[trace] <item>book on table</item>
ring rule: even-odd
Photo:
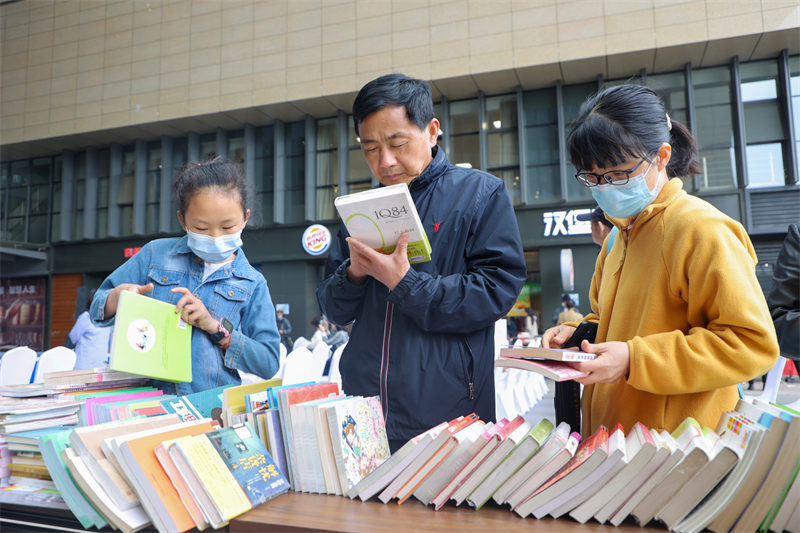
[[[709,461],[700,468],[668,502],[663,508],[656,513],[656,518],[672,529],[707,496],[738,462],[739,457],[734,448],[738,446],[738,443],[727,438],[731,433],[721,436],[714,432],[709,432],[708,436],[713,443],[709,453]]]
[[[553,431],[554,427],[551,421],[545,418],[530,429],[504,458],[500,464],[486,477],[470,496],[470,499],[477,509],[483,506],[498,490],[524,463],[528,461],[549,435]]]
[[[71,429],[67,429],[63,431],[45,434],[38,438],[38,443],[44,460],[54,483],[69,509],[78,520],[83,528],[87,529],[91,527],[102,528],[108,524],[86,498],[70,475],[62,452],[70,445],[69,436]]]
[[[450,437],[454,432],[455,426],[460,426],[466,422],[471,423],[479,418],[474,412],[466,417],[461,416],[447,422],[440,424],[429,430],[432,440],[427,442],[424,446],[414,458],[378,495],[378,499],[384,503],[388,503],[409,480],[436,452]]]
[[[505,500],[513,510],[526,499],[559,470],[573,457],[580,443],[580,434],[576,432],[568,433],[566,438],[560,430],[560,423],[550,440],[543,445],[541,450],[527,463],[508,481],[517,487],[508,493]],[[564,423],[568,430],[569,425]]]
[[[288,478],[293,490],[302,490],[300,483],[298,467],[299,455],[299,450],[293,434],[293,426],[289,407],[292,405],[341,395],[338,383],[314,383],[294,386],[283,386],[273,387],[269,389],[273,394],[280,414],[280,423],[286,460]]]
[[[561,468],[560,468],[525,499],[514,507],[514,511],[522,517],[527,516],[538,509],[585,477],[592,471],[601,465],[608,457],[609,441],[609,435],[606,426],[600,425],[594,433],[580,443],[574,453]]]
[[[480,419],[457,432],[450,437],[455,446],[443,461],[414,489],[413,496],[426,505],[432,500],[478,450],[475,444],[480,435],[492,427],[493,422],[485,423]]]
[[[770,468],[752,499],[736,521],[731,530],[735,532],[754,531],[767,518],[773,505],[789,484],[795,466],[800,459],[798,451],[798,442],[800,442],[800,417],[790,409],[777,407],[754,398],[752,407],[746,402],[742,402],[736,407],[744,414],[753,418],[760,415],[763,419],[765,414],[770,414],[773,418],[769,425],[776,424],[787,427],[784,434],[779,447],[772,459]],[[713,531],[714,522],[710,526]]]
[[[683,458],[683,451],[671,434],[664,430],[657,432],[653,429],[651,429],[654,439],[659,445],[659,447],[665,447],[667,456],[664,460],[645,481],[645,482],[636,489],[620,508],[617,509],[608,520],[612,525],[617,526],[622,523],[649,492],[663,480],[666,476]],[[662,454],[666,452],[661,451]]]
[[[485,425],[474,413],[454,424],[450,425],[442,432],[450,436],[441,444],[425,462],[400,488],[395,495],[398,500],[398,504],[402,504],[431,474],[437,470],[441,465],[459,445],[462,439],[479,433]]]
[[[192,382],[191,342],[192,326],[181,319],[181,315],[176,313],[174,305],[153,298],[128,291],[121,291],[112,333],[111,341],[109,369],[151,377],[164,381],[179,382]]]
[[[381,403],[377,396],[367,397],[354,397],[347,401],[334,402],[326,408],[333,453],[342,493],[346,493],[362,479],[390,457],[390,453]]]
[[[596,354],[574,350],[551,348],[528,346],[510,347],[500,349],[500,357],[505,358],[548,360],[572,362],[589,361],[596,359]]]
[[[301,488],[305,492],[324,493],[342,496],[343,492],[337,468],[328,418],[329,411],[327,408],[338,402],[349,402],[355,398],[351,396],[338,396],[319,400],[315,400],[290,406],[291,418],[294,425],[293,433],[296,437],[300,454],[298,468]]]
[[[545,359],[528,359],[508,357],[499,357],[495,361],[493,366],[503,368],[513,368],[537,373],[554,381],[559,382],[577,379],[587,376],[587,374],[576,369],[564,362],[560,361]]]
[[[787,490],[779,508],[776,513],[767,529],[778,532],[786,530],[793,526],[795,530],[800,530],[800,471],[800,462],[795,470],[793,482]],[[763,526],[760,531],[764,530]]]
[[[390,457],[346,493],[350,499],[357,497],[364,501],[368,500],[383,490],[418,456],[440,431],[448,425],[444,422],[410,439],[399,449],[393,453]]]
[[[531,423],[518,416],[505,428],[494,437],[501,441],[467,479],[460,489],[466,496],[463,501],[478,510],[488,501],[494,491],[494,487],[490,488],[484,484],[491,475],[506,458],[520,441],[527,436],[533,427]]]
[[[512,493],[533,474],[538,471],[551,459],[555,456],[559,449],[565,446],[570,436],[570,427],[568,423],[562,422],[552,430],[531,455],[527,457],[512,475],[498,487],[493,496],[493,500],[499,505],[506,504],[508,496]]]
[[[213,427],[209,418],[191,422],[181,422],[171,425],[109,438],[112,452],[117,457],[117,463],[138,496],[139,501],[154,523],[160,531],[185,532],[197,525],[183,502],[181,496],[160,463],[155,453],[156,446],[164,440],[175,439],[210,431]]]
[[[192,421],[207,418],[211,418],[218,421],[222,426],[222,417],[223,391],[232,385],[227,385],[180,396],[163,399],[159,402],[167,413],[176,413],[184,421]]]
[[[553,476],[552,480],[558,476],[562,478],[547,482],[551,487],[546,488],[543,493],[551,489],[555,495],[546,497],[547,502],[532,510],[533,517],[540,518],[548,514],[557,518],[578,506],[602,488],[603,484],[610,479],[625,465],[626,449],[626,440],[623,427],[618,423],[608,435],[607,456],[600,464],[589,473],[580,472],[580,468],[584,468],[582,463],[571,468],[574,472],[567,472],[569,463],[577,463],[576,458],[578,454],[561,469],[566,473]]]
[[[744,483],[759,454],[760,448],[766,433],[766,427],[735,411],[729,411],[722,414],[715,431],[721,435],[730,434],[738,445],[733,448],[739,455],[739,460],[734,468],[715,491],[675,526],[676,530],[688,533],[697,533],[707,527],[719,514],[735,493]]]
[[[222,418],[225,426],[233,425],[234,422],[233,417],[246,412],[246,396],[255,392],[264,392],[273,387],[281,386],[282,382],[281,378],[272,378],[274,379],[262,380],[251,383],[235,386],[225,387],[222,391]]]
[[[334,200],[334,204],[347,229],[348,234],[383,254],[391,254],[395,248],[401,234],[409,233],[407,252],[409,263],[428,262],[431,258],[431,246],[406,183],[388,186],[382,186],[364,191],[338,197]]]
[[[145,527],[151,523],[150,517],[141,506],[137,505],[123,509],[117,506],[108,496],[102,485],[92,474],[76,451],[71,448],[65,448],[62,453],[66,465],[71,477],[87,498],[110,525],[124,533],[131,533]]]
[[[626,461],[622,468],[604,484],[603,490],[599,490],[582,504],[571,511],[570,516],[583,524],[592,517],[600,523],[604,523],[646,479],[658,465],[655,458],[659,449],[649,429],[638,421],[629,432],[626,438]],[[666,449],[658,455],[658,460],[666,459]]]
[[[706,439],[703,430],[697,421],[688,416],[671,434],[677,443],[680,451],[680,460],[652,490],[643,497],[630,513],[640,525],[644,526],[654,518],[656,514],[688,480],[691,476],[709,460],[710,442]]]
[[[121,473],[102,451],[102,443],[104,439],[163,427],[176,424],[181,420],[175,415],[166,415],[152,418],[141,418],[110,422],[96,425],[79,427],[70,433],[69,438],[71,445],[81,457],[82,461],[99,483],[103,486],[114,505],[120,509],[128,509],[139,505],[139,499],[131,486]]]
[[[440,509],[447,500],[454,499],[457,505],[464,501],[471,491],[469,480],[476,472],[499,444],[525,420],[519,416],[510,421],[504,418],[499,421],[477,439],[477,451],[470,457],[466,463],[434,499],[436,510]]]

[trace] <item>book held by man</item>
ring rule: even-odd
[[[180,315],[175,312],[175,306],[150,297],[127,291],[121,291],[112,335],[109,366],[113,370],[146,376],[166,381],[177,382],[192,382],[191,347],[192,327],[181,319]]]
[[[368,190],[338,197],[333,201],[350,235],[382,253],[391,254],[395,248],[401,234],[409,233],[407,252],[409,263],[425,262],[431,260],[431,247],[412,198],[406,184],[398,184]]]

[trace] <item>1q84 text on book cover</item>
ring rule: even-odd
[[[336,198],[334,203],[350,235],[382,253],[388,254],[392,253],[401,234],[410,233],[407,252],[410,264],[431,260],[431,247],[424,229],[406,184],[397,184],[343,196]]]

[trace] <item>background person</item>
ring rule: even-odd
[[[379,395],[383,406],[390,446],[393,451],[412,437],[438,424],[473,411],[487,421],[495,418],[494,361],[494,323],[512,308],[526,277],[521,240],[510,196],[503,181],[487,173],[452,165],[437,144],[440,123],[434,116],[431,92],[427,82],[392,73],[369,82],[359,92],[353,104],[353,119],[365,160],[380,186],[407,183],[432,249],[432,261],[410,265],[406,253],[408,236],[404,233],[392,255],[382,255],[350,236],[342,223],[326,262],[326,276],[316,290],[322,312],[339,325],[355,322],[339,365],[344,392],[353,395]]]
[[[576,216],[575,218],[580,221],[590,221],[591,225],[591,231],[592,241],[597,245],[602,247],[607,236],[612,233],[616,234],[616,230],[611,222],[606,218],[602,209],[599,206],[589,213],[583,213]],[[609,250],[613,245],[613,238],[609,242]]]
[[[293,345],[293,341],[291,337],[292,326],[288,318],[284,314],[283,309],[276,309],[276,324],[280,337],[280,342],[286,347],[288,351],[291,351]]]
[[[156,382],[165,393],[183,395],[224,385],[241,383],[237,369],[268,379],[275,374],[279,366],[279,336],[275,320],[276,316],[265,278],[250,265],[242,249],[241,233],[250,217],[245,182],[236,165],[217,159],[203,163],[186,163],[177,174],[173,189],[179,208],[177,215],[186,236],[153,240],[106,278],[96,293],[91,306],[91,317],[98,326],[113,323],[120,294],[124,290],[145,294],[174,305],[184,320],[193,326],[191,344],[193,382],[187,383]],[[229,321],[231,329],[224,328],[223,319]]]
[[[558,315],[557,325],[563,324],[567,322],[579,322],[583,319],[583,315],[576,311],[574,303],[571,298],[567,298],[565,302],[566,310],[562,312]]]
[[[108,364],[111,332],[113,328],[96,326],[92,321],[88,310],[95,293],[95,289],[91,289],[87,295],[85,308],[81,311],[68,335],[76,355],[75,369],[106,368]]]
[[[590,187],[593,197],[620,232],[612,251],[601,250],[590,288],[591,311],[584,320],[599,323],[594,344],[584,339],[581,350],[599,355],[596,360],[573,365],[590,375],[577,380],[585,386],[582,401],[582,434],[588,435],[600,425],[632,427],[637,421],[656,429],[673,430],[689,415],[705,426],[714,427],[723,411],[733,409],[738,399],[737,384],[763,374],[776,363],[778,347],[766,303],[755,275],[755,251],[743,227],[706,202],[684,192],[680,177],[697,171],[695,142],[686,127],[668,118],[661,100],[649,87],[623,85],[603,90],[585,103],[567,141],[577,180]],[[569,323],[549,329],[543,336],[544,347],[560,347],[570,338],[577,324]]]
[[[800,371],[800,229],[797,224],[790,224],[783,245],[773,269],[772,285],[767,300],[779,342],[781,354],[792,360],[797,370]]]

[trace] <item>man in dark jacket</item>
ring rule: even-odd
[[[800,227],[796,224],[790,224],[783,245],[773,269],[772,285],[767,300],[776,330],[781,350],[781,354],[792,359],[800,371]]]
[[[494,323],[512,307],[526,277],[521,240],[510,196],[503,181],[486,173],[451,165],[436,143],[440,124],[433,114],[432,96],[427,82],[392,73],[372,81],[361,89],[353,105],[354,123],[367,164],[382,186],[407,183],[432,248],[432,261],[410,265],[406,254],[407,234],[403,235],[392,255],[382,255],[348,235],[342,224],[326,262],[326,277],[316,290],[322,312],[339,324],[355,323],[340,362],[343,390],[350,395],[380,395],[392,451],[408,439],[440,423],[474,411],[485,421],[495,419],[494,360]]]

